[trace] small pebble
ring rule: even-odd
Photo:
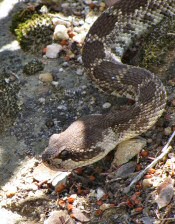
[[[46,215],[44,214],[40,214],[40,220],[38,220],[42,223],[43,223],[46,217]]]
[[[172,103],[172,106],[175,106],[175,99],[173,99],[171,103]]]
[[[17,187],[15,186],[9,186],[8,190],[6,194],[7,197],[10,198],[14,196],[17,192]]]
[[[45,103],[45,98],[42,97],[38,99],[39,102],[43,104]]]
[[[92,0],[84,0],[84,3],[87,4],[87,5],[92,3]]]
[[[92,23],[96,20],[98,16],[93,15],[92,17],[91,14],[90,15],[86,17],[85,22],[88,24],[92,25]]]
[[[175,86],[175,78],[171,80],[169,80],[169,84],[172,86]]]
[[[53,178],[51,184],[52,182],[52,185],[55,189],[56,192],[58,187],[59,188],[61,185],[65,185],[66,183],[67,178],[70,174],[70,172],[62,172],[61,171],[57,172],[57,175]]]
[[[82,31],[82,26],[78,27],[80,26],[75,26],[74,30],[74,34],[78,35],[76,34],[79,33]]]
[[[106,7],[106,4],[103,2],[101,2],[100,5],[100,7]]]
[[[102,105],[103,109],[107,109],[111,107],[111,103],[107,102]]]
[[[38,186],[34,183],[30,184],[26,184],[26,186],[25,190],[29,191],[33,190],[31,191],[35,191],[38,190]]]
[[[59,72],[63,72],[64,70],[65,69],[61,68],[60,67]]]
[[[77,75],[82,75],[84,70],[82,69],[77,69],[76,72]]]
[[[152,143],[153,140],[150,138],[148,140],[147,138],[147,143]]]
[[[59,83],[58,81],[52,81],[52,85],[56,87],[58,87]]]
[[[59,110],[67,110],[67,107],[64,105],[60,105],[56,108]]]
[[[56,26],[54,31],[53,38],[54,36],[54,40],[65,40],[69,39],[68,30],[66,26],[64,25],[60,25],[60,24]]]
[[[79,56],[77,59],[77,60],[81,65],[82,63],[82,56]]]
[[[105,203],[100,206],[100,210],[105,211],[105,210],[110,208],[112,206],[109,204]]]
[[[82,33],[76,34],[73,38],[74,41],[79,43],[83,43],[86,36],[86,33],[84,32]]]
[[[96,196],[97,200],[100,200],[105,194],[104,190],[102,188],[98,187],[97,189],[97,193]]]
[[[82,85],[81,89],[82,87],[82,91],[83,90],[87,89],[87,86],[86,85]]]
[[[46,83],[49,83],[53,81],[53,77],[51,73],[41,73],[39,76],[39,80]]]
[[[151,180],[152,179],[144,179],[142,183],[144,189],[145,188],[150,188],[153,184]]]
[[[84,20],[79,20],[79,25],[83,25],[84,24]]]
[[[52,21],[54,26],[59,25],[57,24],[61,25],[65,25],[66,27],[70,27],[71,26],[71,22],[67,21],[66,21],[63,19],[57,18],[53,18]]]
[[[63,8],[68,8],[69,7],[69,3],[62,3],[61,6]]]
[[[68,67],[69,65],[69,63],[67,62],[63,62],[62,66],[64,67]]]
[[[164,129],[164,135],[169,135],[173,132],[172,131],[171,127],[168,127]]]
[[[62,51],[62,46],[58,44],[52,43],[54,44],[48,45],[47,44],[46,51],[46,57],[49,58],[57,58],[59,53]]]
[[[86,95],[87,92],[86,91],[82,91],[82,95]]]
[[[104,11],[106,6],[105,3],[101,2],[100,5],[99,11],[102,12]]]
[[[47,14],[48,13],[48,9],[44,4],[39,11],[43,14]]]

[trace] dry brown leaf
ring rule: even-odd
[[[72,213],[73,217],[81,222],[88,222],[90,219],[83,214],[82,211],[77,208],[73,208],[72,211]]]
[[[51,213],[47,220],[44,221],[44,224],[62,224],[64,223],[69,224],[73,224],[75,223],[74,220],[72,220],[66,211],[55,211],[51,212]]]
[[[168,205],[170,202],[174,194],[174,180],[170,177],[169,177],[165,179],[164,182],[159,185],[157,189],[157,194],[158,194],[156,199],[155,200],[158,205],[159,209],[160,209]]]

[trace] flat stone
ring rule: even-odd
[[[65,40],[69,39],[68,30],[66,26],[64,25],[59,25],[61,24],[57,25],[56,25],[53,36],[54,36],[55,41],[56,40],[60,39],[61,40]]]
[[[146,146],[146,140],[142,138],[135,138],[133,139],[132,139],[125,141],[121,143],[117,146],[117,150],[115,154],[115,156],[112,165],[117,166],[121,165],[128,162],[131,159],[138,154],[141,150],[142,149]]]
[[[40,164],[34,169],[33,176],[34,179],[40,182],[48,180],[54,178],[54,177],[58,172],[59,171],[52,170],[47,167],[42,163]]]
[[[129,162],[125,164],[124,164],[117,169],[114,175],[114,178],[123,178],[127,177],[127,176],[132,174],[132,172],[133,174],[136,168],[136,163],[135,161],[131,161]]]
[[[41,73],[39,76],[39,80],[46,83],[49,83],[53,81],[53,77],[51,73],[45,72],[47,73]]]
[[[106,102],[102,105],[103,109],[107,109],[111,107],[111,103],[107,102]]]
[[[19,215],[7,210],[2,208],[1,210],[0,208],[0,215],[1,219],[0,223],[5,224],[11,224],[20,223],[20,220],[22,220],[22,217]]]
[[[45,54],[47,58],[52,58],[53,59],[58,57],[58,55],[62,50],[63,49],[61,45],[54,43],[50,45],[47,45],[46,50],[46,54]]]
[[[74,224],[75,222],[76,221],[72,220],[66,211],[55,211],[51,212],[51,213],[47,220],[44,221],[44,224],[60,224],[62,223],[61,220],[65,221],[63,222],[69,224]]]

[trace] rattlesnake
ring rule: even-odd
[[[153,126],[164,110],[166,102],[166,93],[165,88],[159,79],[152,73],[147,70],[141,68],[128,65],[121,62],[123,55],[136,39],[147,32],[153,27],[159,23],[164,19],[175,15],[175,0],[120,0],[112,6],[108,8],[102,14],[95,22],[90,29],[85,39],[85,43],[83,48],[82,57],[86,72],[99,88],[108,93],[114,95],[126,96],[135,100],[135,104],[130,107],[130,109],[122,111],[113,111],[103,115],[90,115],[79,119],[70,125],[65,131],[60,134],[55,134],[51,136],[48,146],[42,156],[43,162],[48,166],[60,169],[69,170],[82,166],[88,165],[101,159],[112,150],[120,143],[126,140],[137,136],[146,131]]]

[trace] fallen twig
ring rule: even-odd
[[[166,217],[169,216],[171,214],[172,210],[172,205],[168,205],[170,206],[167,206],[167,209],[165,213],[161,219],[160,220],[160,224],[166,224],[167,222],[165,221],[174,221],[175,219],[175,218],[170,218]]]
[[[163,147],[162,152],[157,158],[142,171],[135,177],[129,185],[130,186],[128,186],[124,189],[124,193],[128,193],[131,189],[145,174],[152,168],[161,160],[162,160],[164,156],[168,154],[172,147],[169,147],[169,145],[174,137],[175,135],[175,130],[170,137],[166,145]]]

